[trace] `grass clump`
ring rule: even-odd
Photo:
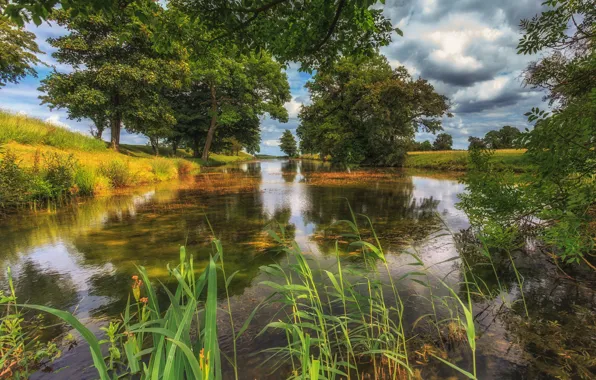
[[[108,179],[110,185],[114,188],[122,188],[133,185],[135,181],[135,176],[132,174],[129,163],[122,160],[116,159],[102,164],[99,168],[99,173]]]
[[[174,161],[169,159],[161,158],[154,158],[151,162],[151,170],[155,177],[156,181],[163,181],[172,179],[178,177],[178,171]]]
[[[2,111],[0,111],[0,144],[11,142],[32,145],[46,145],[62,149],[73,149],[85,151],[100,151],[106,149],[106,144],[102,141],[62,127],[52,125],[35,118],[20,115],[16,115]]]
[[[180,177],[186,176],[199,171],[199,166],[196,164],[188,160],[182,159],[178,159],[176,162],[176,167],[179,178]]]

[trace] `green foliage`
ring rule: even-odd
[[[66,156],[55,153],[44,154],[39,163],[33,169],[23,169],[14,153],[7,151],[0,162],[0,209],[8,209],[17,207],[30,202],[46,200],[50,201],[67,199],[77,194],[79,190],[76,183],[76,174],[78,170],[78,163],[72,155]]]
[[[433,149],[432,144],[429,140],[424,140],[426,141],[420,142],[412,141],[408,149],[410,151],[430,151]]]
[[[13,142],[32,145],[37,144],[47,145],[62,149],[74,149],[84,151],[98,151],[105,150],[105,143],[77,132],[70,131],[64,128],[45,123],[38,119],[9,113],[0,111],[0,144],[4,143]]]
[[[129,186],[134,183],[135,177],[131,171],[129,163],[122,160],[116,159],[106,164],[101,165],[99,169],[99,173],[104,176],[108,179],[112,187],[117,188],[121,188]]]
[[[37,76],[34,66],[41,63],[36,54],[42,53],[35,41],[35,35],[31,33],[13,23],[6,17],[2,13],[7,4],[5,0],[0,0],[0,89],[8,83],[17,83],[28,75]]]
[[[74,188],[75,182],[75,174],[77,170],[78,163],[71,154],[67,156],[56,153],[48,153],[43,155],[44,166],[42,174],[43,178],[49,186],[50,190],[50,199],[54,199],[63,197],[70,193],[76,193],[78,189]]]
[[[152,42],[153,25],[158,25],[163,14],[163,8],[151,0],[139,0],[122,5],[117,1],[110,1],[110,6],[118,12],[104,12],[95,10],[91,4],[82,13],[79,7],[52,11],[52,19],[59,25],[68,29],[70,33],[64,36],[49,39],[50,45],[58,50],[53,55],[58,62],[73,65],[74,71],[70,73],[53,73],[42,81],[41,91],[45,92],[41,99],[52,108],[67,108],[70,119],[91,118],[98,128],[104,128],[109,119],[112,130],[112,144],[116,149],[119,144],[120,128],[123,123],[129,131],[144,134],[151,138],[167,137],[175,120],[172,110],[163,96],[164,91],[181,89],[187,77],[188,69],[184,51],[157,52]],[[150,11],[150,22],[146,24],[138,22],[137,15]]]
[[[213,32],[201,41],[206,44],[223,41],[230,42],[247,50],[268,50],[279,62],[286,63],[291,61],[300,62],[304,69],[315,69],[328,64],[342,56],[365,55],[372,54],[377,48],[388,44],[394,31],[401,35],[401,30],[392,27],[390,20],[383,16],[382,9],[372,6],[380,2],[376,0],[336,0],[332,1],[320,0],[301,0],[297,1],[281,0],[256,0],[248,2],[221,0],[177,0],[173,2],[186,14],[201,21],[205,28]]]
[[[307,84],[313,103],[302,108],[300,115],[301,123],[297,130],[300,141],[300,148],[303,153],[318,153],[322,156],[330,155],[333,161],[345,164],[402,165],[408,147],[416,131],[421,130],[434,132],[441,129],[440,118],[447,113],[448,106],[446,97],[437,94],[429,83],[422,79],[414,80],[403,67],[393,70],[385,58],[377,53],[371,57],[343,57],[332,67],[317,72],[312,81]]]
[[[167,378],[222,379],[221,368],[222,364],[218,340],[217,268],[215,263],[222,259],[221,243],[217,240],[213,240],[216,256],[210,258],[208,266],[199,274],[194,267],[192,256],[188,257],[184,247],[180,248],[180,264],[173,268],[168,267],[169,274],[177,283],[177,289],[173,293],[162,283],[162,290],[167,294],[170,302],[167,308],[162,312],[157,298],[156,291],[143,267],[138,267],[139,276],[133,276],[132,291],[134,303],[130,304],[130,296],[120,321],[113,321],[103,329],[108,339],[100,340],[70,313],[43,306],[28,305],[27,307],[52,314],[60,318],[78,331],[89,345],[99,377],[106,380],[114,377],[132,375],[145,379],[153,379],[165,374]],[[100,349],[103,344],[108,344],[108,366],[105,362]],[[223,264],[221,267],[226,293],[229,282]],[[232,328],[234,341],[238,338],[246,328],[236,334]],[[235,367],[235,356],[231,363]],[[196,325],[198,330],[193,332]]]
[[[61,352],[53,341],[42,343],[40,339],[43,326],[45,322],[42,315],[26,320],[21,308],[17,304],[17,300],[10,267],[6,269],[9,288],[9,293],[5,295],[4,291],[0,291],[0,306],[3,311],[0,317],[0,374],[3,378],[22,379],[27,379],[45,365],[52,362],[60,356]]]
[[[487,148],[486,144],[484,140],[480,138],[472,136],[468,138],[469,145],[468,150],[472,150],[483,149]]]
[[[535,123],[534,128],[521,135],[520,141],[527,150],[526,155],[536,171],[519,178],[511,176],[501,177],[479,160],[473,163],[474,172],[466,181],[469,192],[463,196],[462,206],[466,212],[479,222],[515,227],[521,231],[531,229],[564,261],[568,263],[584,261],[593,267],[585,256],[594,252],[596,233],[591,226],[594,222],[596,206],[596,152],[594,148],[596,128],[596,55],[594,48],[596,9],[590,1],[560,1],[550,0],[545,3],[548,9],[530,20],[523,20],[521,24],[524,35],[519,42],[519,52],[526,54],[535,53],[544,48],[553,49],[554,53],[529,66],[525,77],[527,85],[547,90],[547,97],[555,107],[551,112],[534,108],[526,114],[529,121]],[[477,223],[479,229],[483,223]]]
[[[446,150],[452,150],[452,146],[453,142],[452,136],[446,133],[442,133],[438,134],[434,142],[433,143],[433,150],[441,151]]]
[[[290,131],[286,129],[283,133],[280,139],[280,150],[290,157],[296,157],[298,154],[297,143],[293,135]]]
[[[486,148],[493,149],[506,149],[519,148],[521,145],[520,141],[521,133],[518,129],[510,126],[505,126],[498,130],[493,130],[488,132],[482,140]],[[478,147],[482,147],[480,144]]]
[[[12,151],[7,151],[4,156],[0,161],[0,209],[10,208],[30,200],[28,193],[30,185],[30,179],[27,173],[19,166],[19,162],[16,155]]]
[[[74,181],[80,195],[84,195],[89,196],[94,194],[97,180],[94,170],[82,166],[78,166],[75,173],[74,177]]]

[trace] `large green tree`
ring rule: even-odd
[[[521,178],[510,173],[499,173],[492,168],[487,156],[480,153],[474,157],[472,169],[468,175],[468,192],[462,196],[462,207],[469,215],[473,223],[488,235],[505,231],[514,232],[531,230],[538,235],[566,262],[584,261],[596,269],[587,257],[595,249],[596,231],[593,226],[596,218],[596,116],[596,9],[592,0],[547,0],[545,11],[529,20],[521,20],[523,34],[518,47],[520,54],[544,53],[541,59],[529,65],[525,77],[526,85],[544,90],[552,108],[548,111],[534,108],[526,114],[535,127],[522,135],[521,140],[533,169]]]
[[[373,6],[385,2],[383,0],[184,0],[170,0],[167,8],[177,8],[215,33],[194,41],[205,46],[224,41],[230,42],[248,51],[264,49],[270,52],[280,62],[299,61],[307,69],[315,68],[334,61],[337,57],[358,54],[370,54],[377,48],[388,44],[394,31],[401,35],[401,30],[392,27],[391,21],[384,16],[381,8]],[[120,11],[119,7],[113,7],[111,1],[93,0],[13,0],[5,13],[22,24],[31,18],[38,26],[43,20],[48,18],[53,8],[58,7],[64,10],[71,10],[84,15],[100,12],[108,17]],[[170,33],[158,33],[162,46],[166,48],[171,45],[172,37]],[[148,8],[141,8],[138,13],[139,19],[151,19],[152,11]],[[126,4],[133,0],[122,0],[119,4]],[[145,25],[153,25],[150,20]]]
[[[519,140],[521,133],[517,128],[510,126],[505,126],[501,128],[502,129],[489,131],[485,136],[483,140],[487,147],[491,149],[510,149],[515,148],[519,146]]]
[[[453,139],[451,135],[446,133],[442,133],[438,134],[434,142],[433,143],[433,150],[450,150],[452,149]]]
[[[297,143],[295,138],[290,131],[286,129],[283,133],[280,139],[280,144],[279,146],[282,152],[283,152],[290,157],[296,157],[298,153]]]
[[[37,76],[34,66],[41,63],[36,54],[41,53],[35,39],[35,35],[27,31],[15,24],[7,17],[0,13],[0,88],[4,86],[8,83],[16,83],[28,75]],[[0,10],[3,10],[7,5],[7,0],[0,0]]]
[[[403,67],[392,69],[386,58],[377,53],[370,57],[344,57],[331,67],[319,71],[307,85],[311,95],[312,103],[303,107],[299,115],[301,122],[297,130],[297,134],[301,141],[301,151],[309,153],[319,153],[323,156],[331,155],[333,161],[347,164],[396,165],[401,164],[415,132],[419,130],[435,132],[441,129],[441,117],[447,114],[448,102],[444,96],[437,94],[429,83],[422,79],[413,79]]]
[[[183,49],[171,49],[166,53],[158,52],[152,42],[152,32],[147,23],[139,22],[137,16],[140,11],[152,10],[153,24],[158,24],[164,12],[161,6],[150,0],[123,2],[113,0],[110,5],[119,12],[94,12],[93,7],[84,12],[78,12],[74,9],[53,11],[52,19],[69,31],[67,35],[49,39],[50,44],[58,50],[52,55],[61,63],[72,65],[74,69],[71,73],[54,72],[44,80],[40,89],[46,93],[40,99],[53,108],[66,108],[71,119],[91,118],[99,129],[109,120],[111,131],[111,142],[114,149],[118,149],[122,125],[131,132],[146,134],[154,143],[156,138],[167,137],[175,120],[172,109],[164,99],[164,94],[168,91],[181,89],[187,80],[188,66]]]

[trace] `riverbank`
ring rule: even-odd
[[[251,155],[242,152],[235,156],[211,154],[208,161],[193,158],[189,153],[183,150],[178,150],[174,158],[170,148],[160,149],[160,155],[156,157],[151,147],[147,146],[122,144],[118,152],[108,148],[107,142],[29,117],[0,112],[0,210],[63,200],[77,196],[91,196],[109,194],[118,189],[172,180],[198,172],[201,166],[219,166],[233,162],[254,159]]]
[[[430,151],[408,152],[406,160],[404,164],[404,168],[444,171],[466,171],[468,168],[468,151],[464,150],[452,150],[450,151]],[[530,166],[527,156],[524,156],[525,150],[521,149],[504,149],[500,150],[495,150],[491,158],[491,162],[497,170],[511,169],[516,172],[522,172],[527,171]],[[319,154],[305,154],[300,156],[300,159],[322,161]]]

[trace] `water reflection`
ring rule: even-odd
[[[279,251],[275,249],[263,228],[274,221],[285,226],[289,238],[295,239],[304,250],[323,262],[330,252],[334,239],[333,226],[336,221],[351,218],[350,209],[370,217],[387,251],[396,253],[413,244],[418,246],[421,257],[437,263],[456,254],[447,237],[441,237],[425,244],[427,237],[439,235],[447,226],[455,230],[468,226],[466,218],[454,208],[457,193],[463,189],[456,181],[408,175],[398,171],[371,171],[353,172],[346,176],[333,172],[328,165],[312,161],[273,161],[244,163],[202,174],[183,183],[166,184],[124,195],[90,200],[51,214],[21,215],[0,221],[2,244],[0,248],[0,267],[12,266],[20,299],[75,311],[79,317],[97,319],[117,316],[125,305],[136,265],[145,266],[151,278],[168,283],[166,263],[177,263],[179,245],[186,245],[189,253],[194,255],[196,266],[204,266],[212,252],[209,222],[224,245],[227,272],[241,271],[234,278],[230,291],[237,309],[247,313],[262,299],[259,267],[280,260]],[[5,285],[4,271],[0,276],[0,284]],[[396,255],[391,261],[402,260]]]

